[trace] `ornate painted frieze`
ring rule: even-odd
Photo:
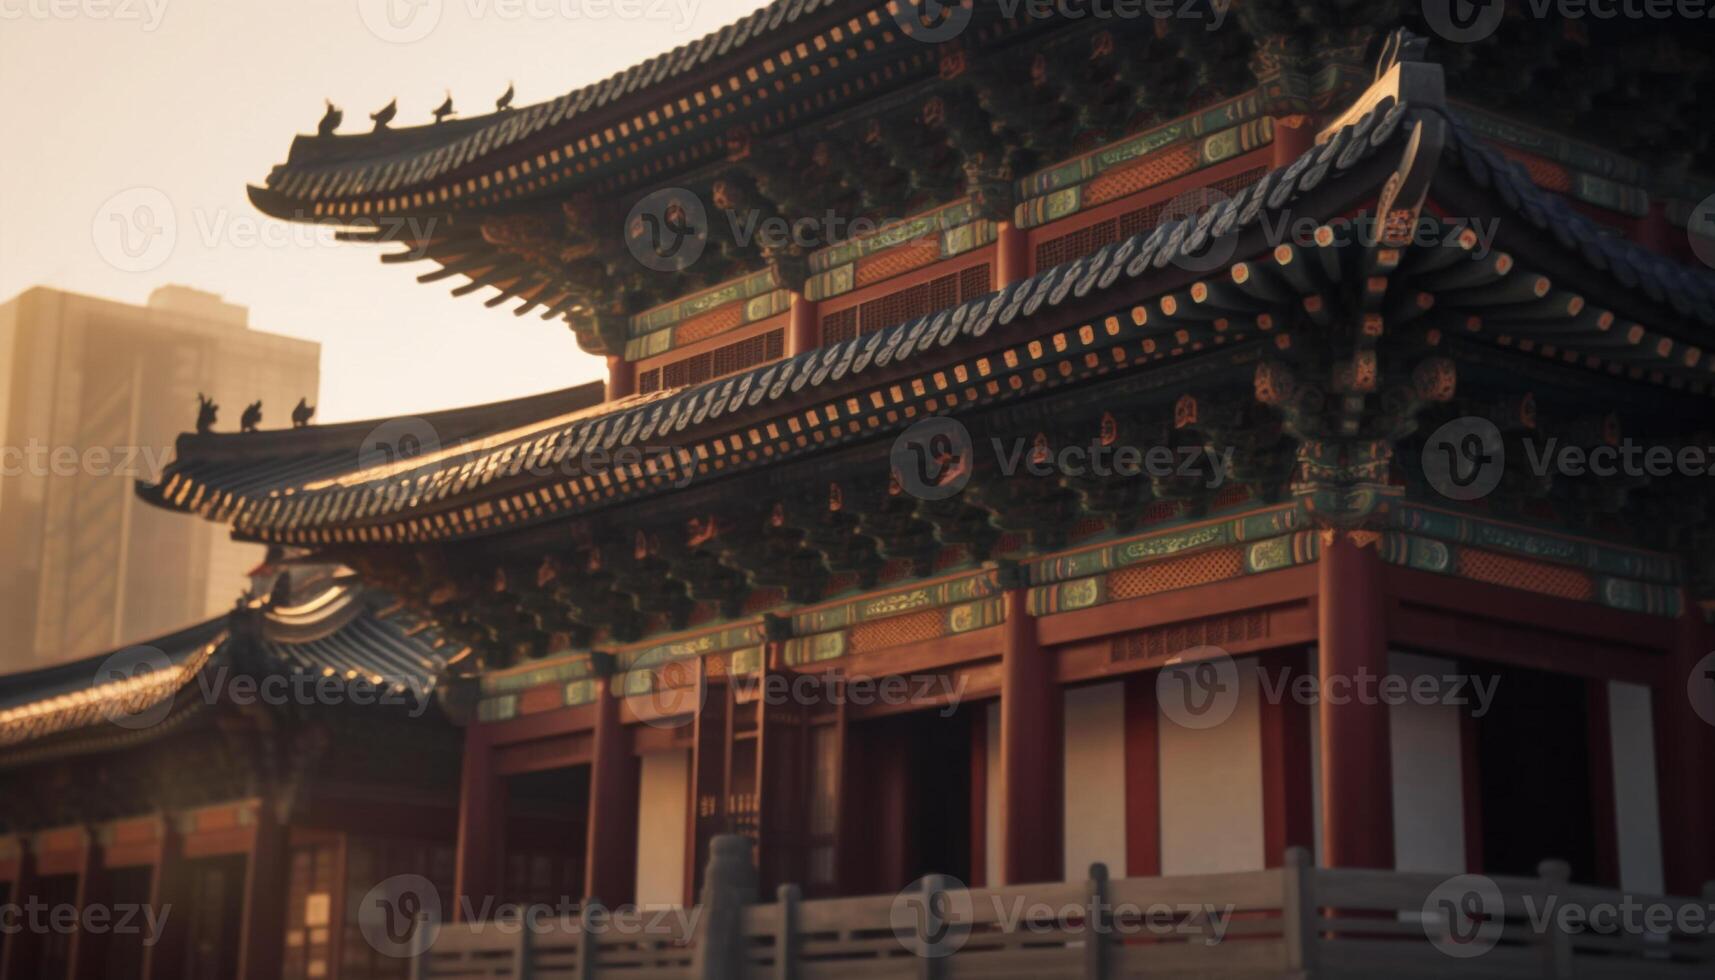
[[[1253,93],[1034,173],[1019,181],[1015,221],[1021,229],[1046,224],[1124,195],[1120,193],[1091,194],[1098,179],[1137,170],[1139,179],[1126,182],[1122,192],[1130,193],[1163,183],[1270,144],[1273,139],[1273,118],[1261,115],[1261,96]]]
[[[923,253],[913,262],[901,265],[898,272],[952,258],[994,242],[996,233],[994,223],[981,217],[976,205],[967,199],[884,226],[872,233],[812,253],[809,257],[811,276],[805,285],[805,296],[811,300],[821,300],[849,292],[865,282],[865,270],[873,264],[878,267],[896,252],[916,248]]]
[[[1003,603],[999,596],[925,609],[878,620],[865,627],[841,628],[788,640],[784,648],[784,660],[788,665],[799,666],[909,643],[933,640],[998,625],[1004,621]],[[993,582],[985,574],[972,581]]]
[[[650,357],[789,311],[790,294],[771,268],[757,273],[731,281],[633,316],[630,321],[624,355],[629,361]]]
[[[480,698],[477,704],[477,719],[481,722],[505,721],[529,712],[590,703],[596,698],[595,670],[591,656],[586,652],[579,652],[566,657],[521,668],[484,674],[479,681]]]
[[[1454,113],[1477,135],[1498,145],[1505,153],[1523,165],[1537,184],[1599,207],[1636,217],[1647,215],[1650,205],[1649,185],[1654,177],[1643,164],[1591,145],[1576,141],[1468,106],[1457,106]]]

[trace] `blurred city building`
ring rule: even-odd
[[[219,426],[236,428],[244,406],[261,399],[268,422],[284,425],[299,397],[317,401],[320,344],[250,329],[247,309],[211,293],[171,284],[155,290],[141,307],[39,286],[0,305],[0,552],[8,556],[0,576],[0,622],[8,627],[9,641],[0,656],[0,670],[22,670],[176,629],[229,607],[246,583],[246,573],[263,558],[263,547],[232,542],[225,529],[143,505],[133,494],[133,481],[158,474],[177,436],[196,421],[200,392],[222,406]]]

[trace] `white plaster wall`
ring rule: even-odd
[[[1001,863],[1003,792],[1003,771],[1001,767],[1001,721],[999,700],[995,700],[988,705],[984,715],[987,730],[985,740],[986,760],[985,807],[985,881],[990,888],[1000,883]]]
[[[1390,706],[1390,732],[1395,862],[1398,870],[1456,874],[1466,871],[1463,762],[1461,743],[1461,707],[1456,704],[1425,704],[1411,700]],[[1390,671],[1404,678],[1453,676],[1458,672],[1455,663],[1444,659],[1397,652],[1390,653]],[[1452,690],[1443,684],[1436,684],[1438,694]]]
[[[1233,714],[1223,723],[1205,730],[1188,729],[1173,721],[1166,712],[1158,712],[1161,782],[1160,786],[1162,873],[1166,875],[1261,870],[1265,863],[1262,769],[1258,683],[1253,661],[1241,660],[1239,697]]]
[[[1612,747],[1620,880],[1622,889],[1637,894],[1662,894],[1665,889],[1659,803],[1650,690],[1647,686],[1612,681],[1608,685],[1610,740]]]
[[[1064,691],[1063,839],[1064,873],[1068,880],[1082,880],[1093,862],[1105,863],[1112,878],[1124,877],[1126,866],[1124,684],[1116,682]]]
[[[675,749],[641,756],[637,854],[636,902],[641,907],[683,905],[684,875],[688,812],[689,749]]]

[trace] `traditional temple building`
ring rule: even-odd
[[[1304,846],[1322,867],[1525,876],[1559,858],[1577,882],[1690,896],[1715,874],[1715,726],[1699,662],[1714,648],[1708,476],[1579,472],[1535,465],[1543,447],[1707,446],[1715,285],[1685,228],[1713,173],[1708,133],[1688,126],[1710,56],[1671,29],[1597,31],[1566,20],[1508,17],[1488,39],[1426,46],[1417,4],[1188,3],[1169,17],[1074,16],[1063,6],[946,5],[929,21],[903,0],[777,0],[736,25],[543,104],[418,127],[300,136],[252,200],[282,220],[337,221],[434,282],[567,325],[609,369],[605,391],[573,390],[431,420],[188,438],[148,500],[349,567],[474,652],[452,668],[446,698],[466,715],[453,900],[690,903],[717,833],[753,838],[764,892],[791,881],[811,897],[888,893],[931,871],[986,886],[1078,878],[1097,860],[1119,877],[1266,870]],[[1120,473],[1063,462],[1124,448],[1173,465]],[[1336,696],[1368,678],[1389,678],[1432,697]]]
[[[0,897],[8,911],[0,935],[0,976],[12,979],[403,977],[406,966],[363,941],[355,901],[382,876],[411,873],[452,885],[460,740],[432,695],[438,678],[462,649],[402,604],[330,569],[297,567],[283,582],[266,566],[265,586],[227,615],[131,647],[33,672],[0,677]],[[79,909],[75,926],[58,918]]]

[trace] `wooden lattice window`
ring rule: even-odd
[[[654,387],[646,389],[640,384],[641,391],[681,387],[719,377],[780,358],[784,351],[784,330],[774,330],[664,365],[659,370],[659,383]]]
[[[1124,213],[1116,218],[1104,220],[1040,243],[1035,250],[1035,269],[1040,272],[1093,253],[1107,245],[1150,230],[1159,224],[1169,203],[1181,199],[1181,195],[1160,200],[1140,208]],[[1261,178],[1267,169],[1258,166],[1207,185],[1204,192],[1217,192],[1230,197]]]
[[[822,344],[827,345],[865,335],[992,293],[991,265],[984,263],[879,297],[859,305],[831,313],[822,318]]]
[[[1094,252],[1117,240],[1118,222],[1113,219],[1107,219],[1043,242],[1036,248],[1035,265],[1037,270],[1046,270]]]
[[[821,342],[824,346],[850,340],[857,336],[857,307],[850,307],[823,317],[821,327]]]
[[[661,372],[659,368],[646,371],[639,372],[637,389],[640,394],[647,394],[658,390],[661,386]]]

